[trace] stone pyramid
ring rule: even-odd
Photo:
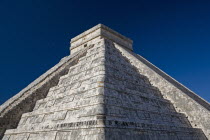
[[[71,55],[64,58],[55,66],[44,74],[15,96],[0,106],[0,135],[3,140],[205,140],[210,139],[210,104],[147,61],[147,60],[133,52],[132,41],[109,28],[100,24],[71,39]]]

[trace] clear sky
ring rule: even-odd
[[[0,105],[14,95],[50,68],[59,62],[62,57],[69,55],[69,40],[84,31],[99,23],[104,24],[126,36],[134,40],[134,48],[135,52],[141,55],[183,84],[205,99],[210,102],[210,0],[138,0],[135,1],[131,0],[127,1],[119,0],[107,0],[101,1],[95,0],[85,0],[83,1],[77,0],[0,0]]]

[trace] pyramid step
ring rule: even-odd
[[[88,79],[91,79],[92,76],[93,78],[99,75],[105,75],[104,67],[102,63],[99,63],[99,64],[86,70],[86,71],[81,72],[74,75],[69,76],[69,74],[67,78],[61,79],[61,80],[58,86],[51,88],[48,94],[48,96],[52,96],[54,94],[59,94],[61,88],[65,89],[63,88],[67,86],[70,87],[75,88],[77,87],[71,87],[73,86],[77,86],[77,85],[74,84],[79,84],[78,87],[80,85],[79,82],[82,82]]]
[[[58,106],[64,104],[79,100],[80,99],[87,98],[98,94],[100,85],[101,87],[100,83],[94,83],[89,85],[83,86],[84,88],[79,89],[75,90],[71,90],[67,92],[69,93],[64,94],[60,94],[56,96],[51,96],[42,100],[38,101],[33,111],[43,109],[47,109],[54,106]],[[93,92],[95,93],[92,93]]]
[[[72,83],[64,86],[61,85],[50,90],[51,91],[47,94],[51,94],[45,99],[55,99],[61,96],[65,96],[73,94],[76,92],[84,92],[91,89],[92,88],[93,88],[98,84],[96,83],[100,83],[102,82],[104,78],[103,79],[104,75],[104,71],[98,71],[98,73],[97,71],[93,77],[85,76],[84,75],[83,80],[79,81],[81,80],[74,82],[76,83]]]
[[[87,64],[86,61],[79,60],[78,64],[74,66],[70,67],[68,74],[61,77],[60,76],[60,80],[58,84],[59,85],[63,83],[65,79],[67,79],[76,75],[79,75],[81,73],[93,68],[94,67],[96,67],[101,64],[99,62],[96,66],[94,65],[93,67],[93,64]],[[101,58],[103,58],[103,51],[100,52],[96,53],[95,53],[91,55],[87,56],[89,57],[85,56],[83,59],[83,60],[87,60],[91,62],[95,60],[97,60]]]
[[[102,61],[101,63],[100,63],[97,65],[93,67],[86,67],[86,70],[81,71],[78,73],[69,75],[61,79],[60,78],[60,82],[59,85],[61,86],[65,86],[75,82],[82,81],[86,80],[92,77],[93,77],[97,76],[95,75],[99,73],[96,73],[100,71],[105,71],[105,69]]]
[[[170,129],[164,130],[159,130],[161,129],[156,130],[154,129],[152,130],[149,128],[145,130],[146,129],[128,129],[108,128],[106,129],[105,130],[105,139],[114,140],[207,140],[207,139],[203,133],[202,130],[198,129],[190,129],[186,131],[183,131],[183,129],[177,130]],[[100,140],[99,138],[98,140]]]
[[[130,73],[127,72],[122,70],[118,70],[120,69],[117,65],[117,69],[115,68],[113,68],[113,63],[112,66],[106,64],[106,74],[108,78],[106,80],[111,83],[111,84],[120,86],[126,88],[137,90],[148,93],[149,92],[155,96],[157,96],[161,98],[163,98],[163,97],[159,90],[155,87],[150,84],[148,79],[141,75],[140,74]]]
[[[68,133],[64,136],[72,137],[70,132],[84,130],[84,128],[90,128],[85,131],[80,132],[84,134],[87,136],[87,132],[91,130],[92,129],[101,128],[101,130],[99,130],[103,135],[110,136],[110,138],[108,139],[114,140],[113,135],[115,136],[115,140],[121,138],[120,135],[125,135],[125,136],[130,134],[135,133],[136,138],[146,138],[141,134],[144,134],[144,136],[150,136],[150,140],[156,139],[159,140],[165,139],[164,136],[165,136],[167,140],[168,136],[172,136],[177,138],[174,140],[207,140],[207,139],[200,129],[185,127],[168,126],[164,125],[159,125],[151,123],[144,123],[128,122],[124,121],[108,120],[104,121],[98,120],[94,120],[90,121],[66,123],[57,124],[55,128],[54,125],[48,125],[50,126],[46,127],[46,124],[40,124],[39,126],[34,124],[31,124],[31,128],[33,128],[33,130],[9,130],[6,132],[6,136],[24,135],[25,134],[29,133],[36,134],[43,133],[42,128],[45,128],[44,134],[45,132],[45,134],[54,132],[58,138],[60,134],[65,132]],[[77,137],[82,135],[79,133],[77,133]],[[105,127],[105,131],[101,131],[102,129],[104,127]],[[129,138],[129,139],[133,140],[134,138],[133,137]],[[160,136],[157,138],[153,137],[155,136]],[[66,129],[71,129],[67,131],[66,130]],[[52,135],[50,136],[56,136],[54,135],[50,134]],[[95,134],[93,133],[88,133],[91,134]]]
[[[83,68],[91,68],[89,67],[96,65],[94,64],[98,64],[97,61],[97,60],[102,61],[98,59],[104,58],[104,53],[103,53],[104,51],[103,50],[98,53],[93,54],[87,57],[81,58],[81,60],[79,60],[78,65],[76,65],[70,68],[69,71],[69,75],[73,74],[74,75],[80,72],[85,70],[85,69],[83,70]],[[87,61],[92,62],[91,64],[88,64]]]
[[[82,101],[80,101],[80,99],[91,100],[91,98],[99,96],[104,96],[103,101],[98,103],[105,103],[110,104],[114,106],[116,106],[118,105],[124,108],[143,110],[147,110],[153,112],[170,113],[177,112],[173,109],[171,109],[171,104],[168,102],[164,102],[160,104],[159,102],[158,105],[156,101],[155,104],[153,99],[153,105],[149,104],[143,104],[138,102],[138,104],[132,104],[126,101],[127,102],[122,102],[122,98],[117,98],[113,96],[107,95],[102,92],[100,88],[92,88],[94,89],[87,91],[89,92],[85,92],[78,94],[73,94],[69,96],[65,96],[54,100],[45,101],[47,102],[38,103],[37,108],[33,111],[39,112],[43,112],[42,110],[48,110],[44,112],[46,113],[48,113],[51,109],[53,112],[54,108],[56,110],[60,106],[67,105],[71,105],[72,107],[73,108],[77,106],[81,102],[82,105]],[[33,114],[33,112],[32,112],[28,114]],[[62,110],[61,108],[58,110]],[[92,101],[87,101],[90,102]],[[166,105],[167,104],[169,105]]]
[[[165,107],[165,104],[170,104],[170,101],[165,99],[159,98],[154,97],[147,94],[143,94],[138,92],[122,92],[124,93],[114,90],[116,89],[110,89],[106,88],[106,89],[104,92],[107,92],[107,95],[112,96],[116,98],[121,96],[123,95],[129,97],[125,97],[125,99],[119,99],[122,100],[129,100],[133,101],[137,103],[139,102],[140,103],[144,101],[145,102],[150,102],[150,104],[154,104],[156,106],[159,104],[164,104]],[[59,90],[59,92],[55,92],[54,96],[48,96],[47,98],[37,101],[36,105],[34,109],[35,110],[36,110],[41,106],[45,108],[44,105],[47,108],[51,106],[47,105],[47,104],[51,104],[51,103],[56,101],[57,100],[65,97],[70,98],[78,94],[75,93],[78,93],[78,90],[70,90],[72,89],[67,87],[65,88],[62,86],[58,86],[61,88],[56,87],[56,90],[60,89]],[[89,85],[94,84],[96,84],[95,88],[96,86],[97,88],[97,83],[102,81],[103,77],[104,76],[100,77],[100,75],[88,79],[88,80],[87,84],[82,83],[84,84],[82,85],[87,87],[82,91],[85,92],[88,90],[89,90],[89,94],[85,93],[86,97],[91,95],[94,96],[95,94],[99,94],[98,92],[94,93],[91,94],[91,91],[93,91],[87,88],[92,86]],[[112,93],[112,95],[109,95],[109,93]],[[66,102],[69,99],[66,99],[65,104]],[[127,96],[130,94],[131,96]],[[51,91],[49,92],[52,92],[52,88]],[[78,83],[80,83],[79,81]],[[102,92],[104,91],[100,91]],[[65,92],[66,91],[68,92]]]
[[[177,114],[181,114],[183,113],[179,113],[169,110],[170,111],[160,110],[152,110],[147,108],[147,106],[145,106],[141,108],[132,108],[125,106],[118,104],[120,105],[116,105],[116,101],[113,101],[113,100],[109,102],[103,101],[105,99],[101,99],[101,96],[103,95],[91,95],[90,97],[82,98],[84,99],[83,101],[79,100],[72,102],[66,102],[66,104],[60,102],[60,104],[59,105],[47,108],[44,108],[27,113],[24,113],[22,117],[26,117],[43,114],[46,114],[54,112],[56,109],[57,113],[58,111],[67,110],[72,110],[80,108],[86,106],[91,105],[89,106],[96,104],[103,104],[105,103],[107,105],[118,108],[117,112],[114,113],[116,113],[121,111],[123,113],[122,109],[133,111],[146,112],[150,113],[163,114],[168,115],[170,114],[174,116],[180,116]],[[70,98],[61,98],[65,101],[70,100]],[[70,107],[65,107],[68,105],[73,105]],[[82,105],[84,101],[85,102],[87,103],[84,105]],[[49,102],[49,104],[54,104],[50,102]],[[96,100],[97,101],[92,101],[92,100]],[[114,109],[113,111],[115,111]],[[182,114],[181,116],[183,116]],[[72,97],[71,98],[72,100]],[[113,103],[110,103],[111,102]],[[111,112],[111,109],[110,110]]]
[[[56,118],[57,114],[62,114],[62,112],[66,113],[69,111],[71,112],[75,110],[79,110],[80,108],[80,113],[79,113],[81,117],[95,116],[98,114],[105,113],[106,111],[106,115],[110,117],[107,118],[114,118],[119,117],[123,120],[127,120],[134,119],[137,121],[152,122],[168,124],[172,124],[176,123],[176,125],[185,126],[190,126],[184,114],[173,112],[167,112],[169,113],[163,112],[151,111],[147,110],[143,110],[132,108],[122,107],[122,105],[117,106],[116,104],[111,104],[105,101],[104,103],[103,99],[103,95],[98,95],[100,96],[93,96],[87,100],[84,97],[82,101],[77,101],[77,106],[74,102],[74,106],[73,104],[66,104],[61,107],[61,105],[59,106],[47,109],[48,110],[44,109],[40,110],[31,112],[32,113],[27,113],[23,115],[21,120],[20,125],[28,119],[34,119],[34,117],[38,119],[39,120],[44,118],[44,116],[48,116],[50,114],[53,116],[53,113]],[[101,104],[105,104],[105,112],[97,112],[97,111],[101,111],[96,108],[94,111],[94,108],[89,108],[90,112],[89,110],[87,114],[87,109],[84,108],[92,107],[98,105],[104,106]],[[82,105],[85,101],[86,103],[87,104],[83,105]],[[72,115],[71,118],[66,120],[72,120]],[[91,101],[93,100],[97,102],[95,102]],[[54,117],[50,117],[53,118],[55,118]]]
[[[74,138],[74,140],[85,140],[89,139],[94,140],[101,140],[106,138],[110,140],[135,140],[139,139],[152,140],[199,140],[207,140],[206,138],[199,129],[192,130],[181,132],[183,131],[178,131],[170,130],[172,131],[165,130],[167,131],[155,130],[151,130],[145,131],[140,129],[138,130],[129,129],[127,130],[123,129],[109,128],[105,128],[105,130],[102,128],[92,128],[88,129],[79,129],[75,129],[67,131],[48,131],[42,132],[38,131],[32,132],[32,133],[29,137],[29,133],[15,133],[11,135],[7,135],[2,139],[4,140],[8,140],[9,138],[14,139],[19,138],[26,139],[30,138],[30,140],[33,139],[37,139],[41,140],[50,139],[61,140],[66,139],[71,140],[69,139]],[[130,136],[134,135],[136,137],[135,138]]]
[[[97,95],[99,96],[94,96],[90,98],[84,98],[83,100],[79,100],[70,102],[65,102],[67,103],[63,104],[62,103],[58,101],[57,103],[58,105],[50,107],[46,109],[47,108],[38,109],[40,110],[35,110],[32,112],[24,113],[22,117],[31,116],[33,115],[46,114],[54,112],[56,112],[64,110],[74,110],[87,106],[91,106],[97,104],[102,104],[104,102],[102,96],[103,95]],[[65,98],[64,100],[66,100]]]

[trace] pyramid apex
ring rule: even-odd
[[[77,52],[83,48],[84,48],[84,45],[90,41],[97,38],[105,38],[110,40],[116,43],[129,50],[133,51],[133,46],[132,48],[133,41],[130,39],[124,36],[108,27],[100,23],[95,26],[82,33],[75,37],[71,39],[71,48],[70,46],[71,53]]]

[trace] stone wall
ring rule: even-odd
[[[116,47],[122,54],[124,56],[129,60],[131,64],[137,68],[139,72],[149,78],[149,80],[151,84],[158,88],[166,99],[170,100],[173,104],[178,112],[186,114],[187,117],[191,124],[194,128],[201,128],[204,132],[206,136],[210,139],[210,104],[194,93],[175,80],[153,65],[145,59],[142,57],[132,52],[127,50],[120,46],[116,44],[115,45]]]
[[[75,65],[71,65],[68,71],[68,73],[60,77],[57,85],[50,88],[46,98],[38,100],[32,112],[24,113],[22,116],[17,128],[13,129],[7,130],[3,139],[15,140],[15,138],[25,137],[31,140],[35,138],[40,140],[45,139],[52,139],[63,140],[65,137],[71,139],[84,139],[83,138],[93,139],[93,140],[100,136],[100,129],[94,129],[95,125],[100,125],[100,122],[96,120],[102,114],[104,114],[103,101],[103,82],[105,73],[104,62],[105,61],[104,56],[105,52],[104,49],[103,40],[99,40],[94,46],[90,45],[84,57],[80,57],[78,61]]]
[[[45,98],[50,88],[51,88],[57,85],[60,77],[68,73],[69,67],[75,65],[78,61],[79,58],[85,55],[87,49],[84,50],[62,59],[59,63],[52,68],[37,79],[24,89],[16,95],[0,106],[0,140],[7,128],[8,129],[15,129],[17,126],[20,120],[23,113],[30,112],[32,111],[35,105],[36,101]]]

